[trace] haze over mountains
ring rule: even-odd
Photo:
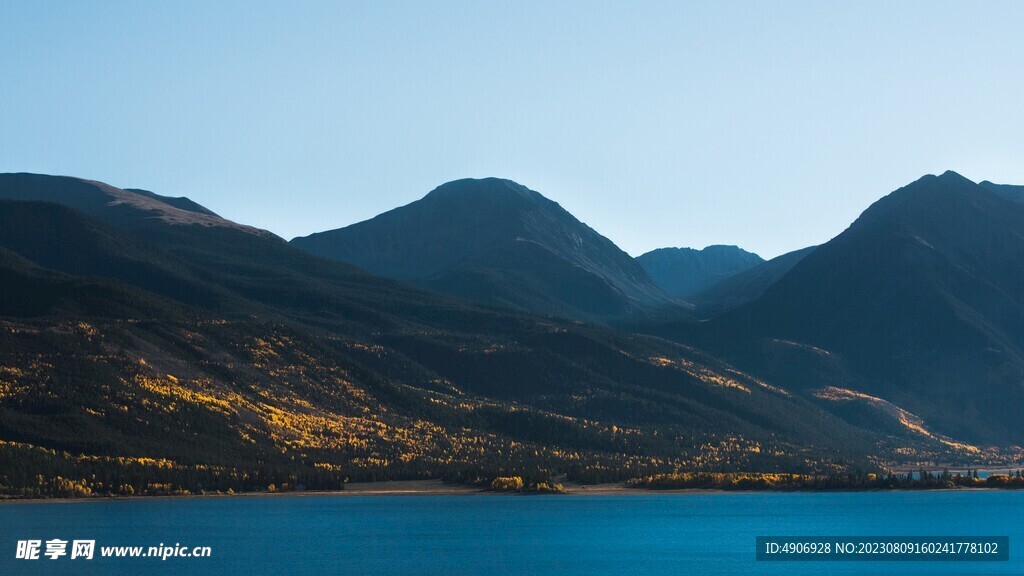
[[[924,178],[872,205],[846,232],[822,246],[759,263],[752,254],[728,249],[745,267],[683,300],[660,289],[640,264],[542,195],[504,179],[462,180],[440,186],[423,199],[366,222],[287,243],[270,233],[225,220],[192,201],[73,178],[18,174],[0,176],[0,462],[9,471],[0,486],[30,485],[38,475],[158,478],[165,483],[243,488],[284,481],[330,488],[343,478],[475,477],[514,472],[603,481],[674,469],[828,471],[864,469],[883,462],[995,461],[1024,443],[1019,413],[1024,379],[1024,206],[1006,199],[1017,191],[948,174]],[[633,333],[582,323],[580,319],[631,325]],[[163,467],[118,458],[169,458],[175,466]],[[720,261],[701,270],[729,268]]]

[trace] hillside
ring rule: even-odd
[[[756,300],[697,328],[680,325],[660,332],[709,349],[770,380],[788,382],[789,387],[821,399],[842,397],[823,388],[826,383],[883,400],[910,412],[935,431],[975,442],[1008,445],[1024,445],[1024,426],[1018,412],[1024,404],[1024,234],[1024,207],[950,171],[940,176],[926,176],[874,203],[843,233],[806,256]]]
[[[703,318],[714,317],[757,299],[772,285],[779,280],[807,255],[813,251],[816,247],[809,247],[784,254],[727,277],[690,296],[689,301],[694,305],[697,315]]]
[[[424,198],[361,223],[292,240],[293,246],[310,253],[357,266],[370,272],[480,302],[516,308],[525,311],[593,321],[605,321],[672,308],[683,314],[681,304],[657,287],[638,264],[621,249],[542,195],[507,179],[458,180],[438,187]]]
[[[171,198],[143,190],[117,188],[104,183],[79,178],[22,173],[0,174],[0,199],[54,202],[73,208],[111,224],[126,229],[135,229],[168,225],[191,225],[216,228],[229,228],[257,235],[273,235],[266,231],[238,224],[222,218],[186,198]]]

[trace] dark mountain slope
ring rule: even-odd
[[[1013,203],[950,171],[940,176],[927,176],[876,202],[842,234],[812,252],[754,302],[703,325],[700,331],[683,328],[700,342],[760,373],[795,386],[821,387],[839,381],[903,407],[944,433],[987,443],[1024,445],[1024,424],[1019,415],[1024,402],[1024,205]],[[807,350],[808,362],[780,361],[781,347]],[[752,337],[763,344],[743,344]]]
[[[292,240],[293,245],[310,253],[349,263],[377,274],[451,292],[491,304],[511,305],[524,310],[592,320],[650,311],[675,305],[674,300],[654,285],[640,266],[610,241],[576,219],[556,203],[523,186],[507,180],[490,178],[481,180],[465,179],[442,185],[421,200],[348,227]]]
[[[131,233],[114,228],[69,207],[50,203],[0,200],[0,245],[43,267],[74,275],[125,279],[142,288],[190,304],[215,306],[230,296],[224,291],[190,274],[186,263]]]
[[[533,243],[521,242],[515,244],[498,247],[421,281],[422,286],[440,292],[520,310],[533,310],[568,318],[588,317],[611,318],[626,316],[637,310],[619,292],[609,289],[608,283],[598,276],[579,266],[567,266],[565,260],[544,247]]]
[[[669,294],[686,299],[734,275],[762,264],[764,260],[757,255],[733,246],[713,245],[700,250],[689,248],[662,248],[640,255],[636,260],[660,288]]]
[[[121,228],[132,229],[169,224],[232,228],[259,235],[273,235],[266,231],[228,221],[187,199],[168,198],[144,191],[129,191],[98,182],[76,178],[23,173],[0,174],[0,199],[53,202],[68,206]]]
[[[996,184],[989,181],[983,181],[978,185],[1008,200],[1018,203],[1024,203],[1024,186],[1016,185]]]
[[[169,319],[178,319],[188,316],[185,309],[160,297],[134,289],[119,282],[103,278],[84,278],[71,276],[43,268],[6,248],[0,247],[0,312],[1,318],[30,318],[35,317],[54,318],[95,315],[111,317],[159,317]]]
[[[704,318],[713,317],[759,298],[768,288],[779,280],[816,247],[809,247],[784,254],[726,278],[691,296],[689,300],[694,305],[698,315]]]
[[[385,316],[400,315],[406,321],[451,317],[453,323],[460,318],[452,309],[472,315],[474,308],[410,288],[394,281],[375,277],[353,267],[320,259],[294,249],[276,236],[250,233],[234,226],[193,226],[152,222],[138,229],[130,222],[127,229],[117,228],[67,207],[50,203],[0,201],[0,245],[40,266],[73,275],[112,278],[183,303],[200,306],[221,314],[247,315],[256,312],[264,315],[302,317],[314,322],[388,322]],[[101,210],[118,211],[118,206],[101,208],[100,215],[116,221]]]

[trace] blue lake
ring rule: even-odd
[[[208,574],[225,575],[352,574],[479,575],[522,574],[632,575],[637,574],[872,574],[929,575],[1024,574],[1024,492],[1000,491],[953,492],[765,493],[526,496],[461,495],[455,496],[309,496],[107,500],[0,504],[0,574]],[[879,536],[884,535],[1009,536],[1010,560],[998,562],[755,562],[755,537],[763,535]],[[15,560],[17,540],[96,539],[95,559]],[[100,546],[154,546],[161,545],[210,546],[210,558],[100,558]]]

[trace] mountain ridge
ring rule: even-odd
[[[732,245],[711,245],[699,250],[691,248],[658,248],[635,258],[656,284],[668,293],[681,298],[688,299],[733,275],[740,273],[765,262],[760,256]]]
[[[0,177],[0,199],[31,201],[47,201],[69,206],[120,227],[141,228],[160,223],[231,228],[262,236],[274,236],[271,232],[253,227],[239,224],[223,218],[187,198],[172,198],[137,189],[122,189],[97,181],[65,176],[52,176],[27,173],[2,173]]]
[[[487,303],[511,304],[524,310],[590,320],[611,318],[680,305],[653,283],[642,268],[612,242],[572,216],[557,203],[515,182],[497,178],[455,180],[437,187],[421,199],[351,226],[293,239],[291,244],[310,253],[355,265],[374,273],[438,290],[462,284],[475,287],[472,291],[460,290],[457,295]],[[580,299],[573,301],[552,295],[551,287],[574,278],[581,280],[580,294],[594,293],[594,301]],[[537,282],[526,285],[521,281],[528,274]],[[519,280],[516,290],[510,291],[506,283]],[[541,262],[531,260],[539,254]]]

